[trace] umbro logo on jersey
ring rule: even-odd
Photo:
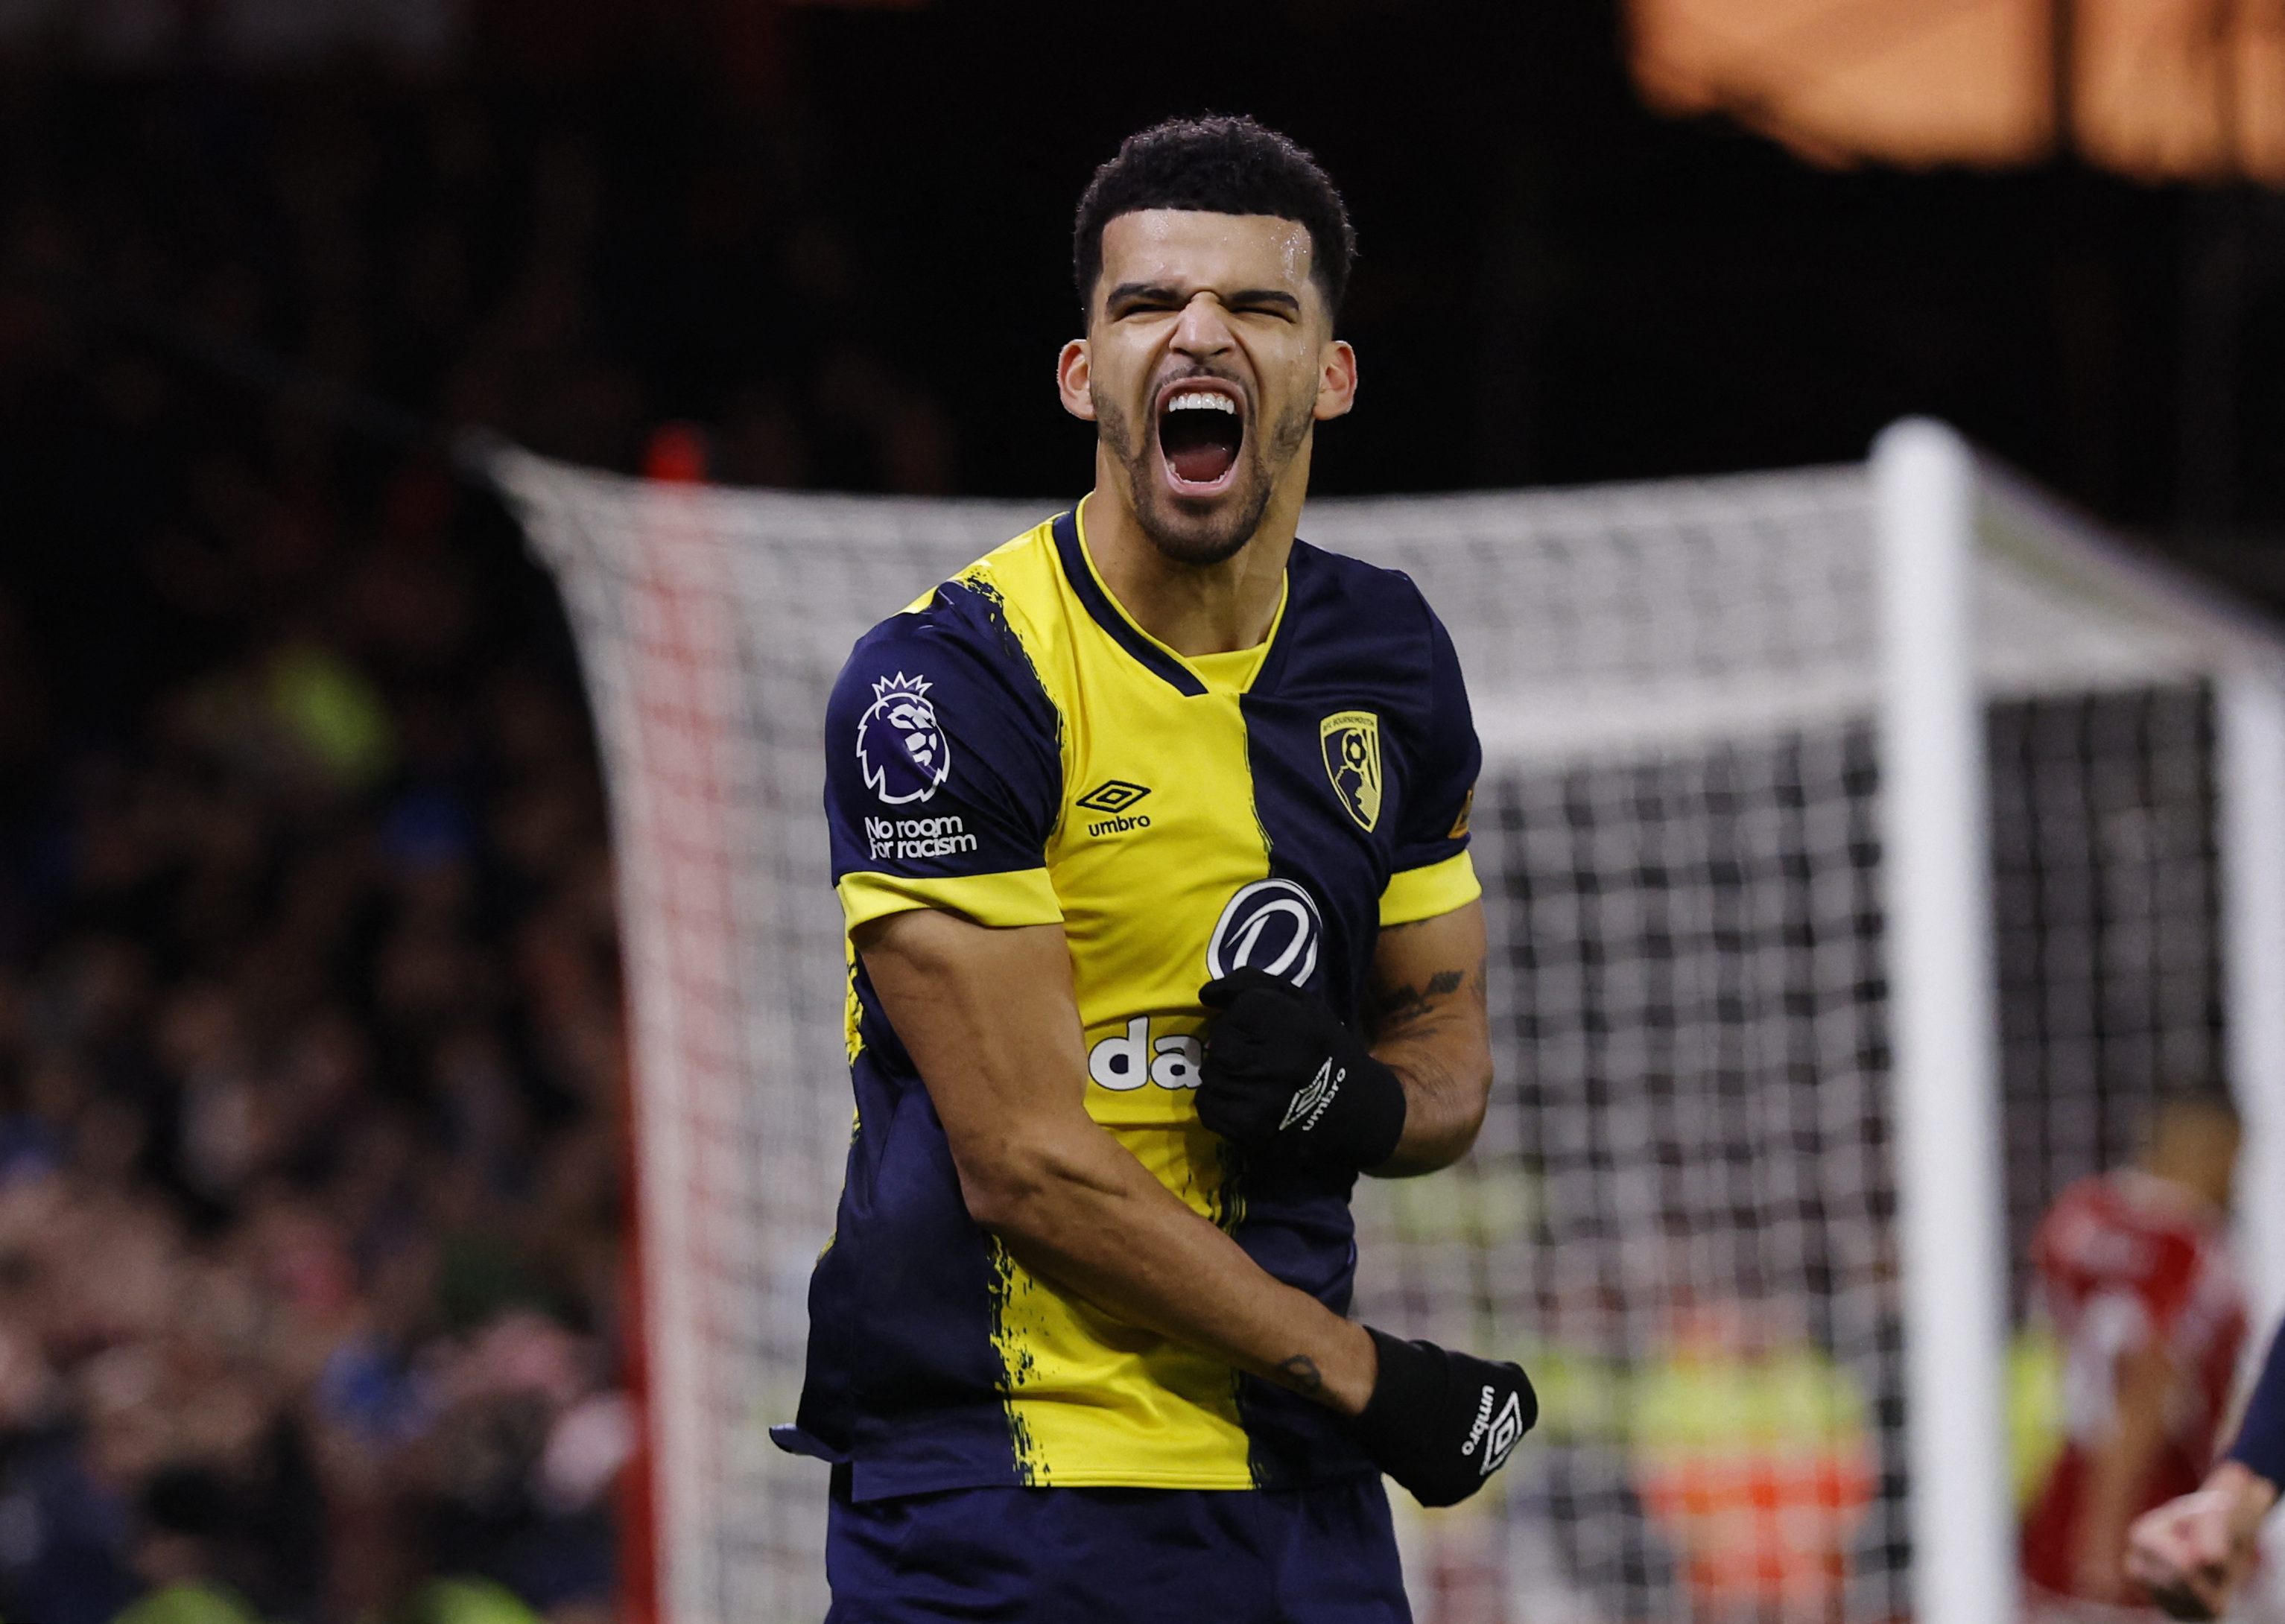
[[[1148,814],[1124,815],[1131,808],[1152,792],[1150,788],[1115,778],[1106,781],[1074,801],[1075,806],[1109,815],[1086,826],[1088,836],[1124,833],[1135,829],[1150,828],[1150,820]]]
[[[1123,812],[1152,792],[1149,788],[1113,778],[1105,781],[1076,800],[1075,804],[1090,811],[1113,814]]]

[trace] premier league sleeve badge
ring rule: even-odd
[[[873,683],[874,702],[859,720],[855,746],[865,784],[883,804],[895,805],[928,801],[946,781],[951,770],[951,750],[933,703],[927,696],[932,685],[923,678],[900,672]]]

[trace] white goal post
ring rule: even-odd
[[[1932,422],[1896,425],[1861,466],[1590,489],[1313,502],[1306,537],[1410,572],[1454,633],[1487,752],[1474,821],[1490,931],[1497,1085],[1478,1149],[1433,1179],[1360,1185],[1358,1314],[1379,1325],[1523,1361],[1541,1381],[1545,1418],[1493,1492],[1456,1510],[1400,1518],[1418,1617],[1556,1624],[1732,1616],[1996,1624],[2016,1612],[2006,1364],[2028,1227],[2061,1185],[2124,1155],[2148,1092],[2187,1075],[2228,1075],[2249,1121],[2241,1230],[2258,1312],[2285,1306],[2285,639],[2262,617],[2116,542]],[[767,1446],[798,1392],[809,1265],[828,1233],[848,1136],[840,938],[820,804],[824,697],[857,634],[1056,505],[817,496],[644,483],[501,451],[490,467],[561,586],[596,714],[612,797],[631,1013],[660,1617],[676,1624],[773,1624],[821,1614],[824,1470]]]

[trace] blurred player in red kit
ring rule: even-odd
[[[2203,1087],[2164,1094],[2152,1108],[2143,1152],[2133,1165],[2079,1181],[2063,1193],[2042,1222],[2032,1248],[2039,1303],[2066,1348],[2066,1445],[2024,1527],[2023,1555],[2033,1619],[2056,1620],[2145,1617],[2146,1596],[2127,1579],[2124,1560],[2129,1526],[2139,1515],[2197,1487],[2211,1464],[2247,1322],[2241,1291],[2226,1247],[2226,1221],[2241,1133],[2238,1116],[2225,1090]]]

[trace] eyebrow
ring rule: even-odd
[[[1229,295],[1221,302],[1227,306],[1270,304],[1299,313],[1302,306],[1297,295],[1282,289],[1257,288],[1241,290]],[[1131,282],[1115,286],[1105,296],[1105,309],[1111,308],[1127,299],[1158,297],[1174,300],[1179,298],[1178,290],[1169,285],[1147,282]]]

